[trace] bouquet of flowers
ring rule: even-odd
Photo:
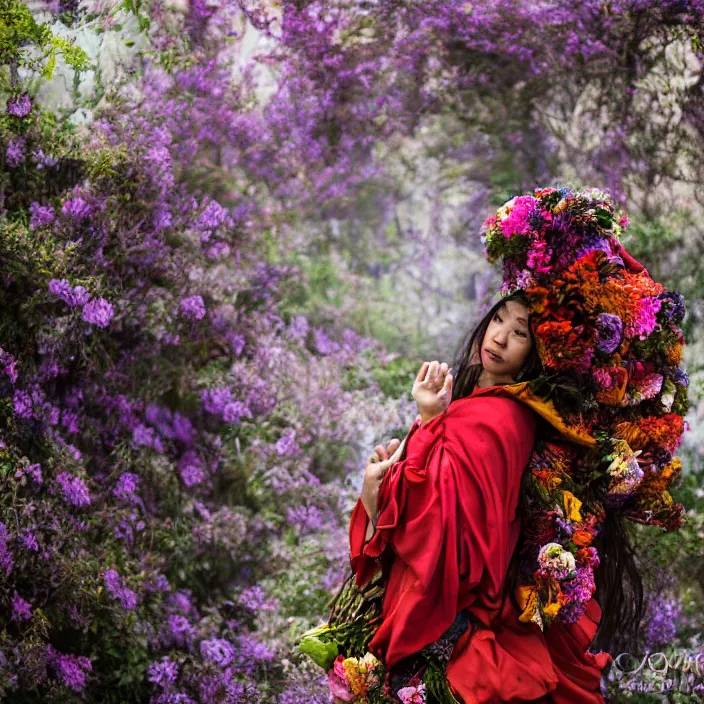
[[[530,514],[522,571],[524,578],[520,591],[524,619],[545,627],[556,619],[569,624],[578,619],[595,590],[593,572],[601,557],[592,543],[602,527],[606,509],[617,510],[631,520],[675,531],[682,521],[683,506],[674,503],[667,489],[681,476],[681,461],[673,456],[686,426],[688,374],[680,367],[684,339],[679,325],[685,314],[683,297],[652,280],[647,271],[624,250],[619,240],[629,220],[615,209],[608,194],[594,189],[543,188],[511,199],[483,223],[481,235],[488,260],[503,262],[503,294],[520,289],[528,295],[533,315],[533,328],[545,374],[535,380],[505,387],[550,422],[555,432],[537,445],[529,469],[528,485]]]
[[[436,642],[429,645],[392,672],[366,648],[379,623],[384,590],[383,570],[380,569],[363,588],[357,587],[352,574],[346,579],[331,602],[331,610],[327,622],[308,631],[301,636],[299,649],[327,672],[331,701],[356,702],[360,704],[425,704],[427,695],[431,695],[437,704],[458,704],[448,685],[445,674],[445,668],[454,644],[469,625],[467,613],[459,613],[455,622]]]

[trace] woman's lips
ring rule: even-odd
[[[502,361],[502,358],[489,350],[485,350],[485,352],[491,361],[498,362]]]

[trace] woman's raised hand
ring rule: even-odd
[[[423,422],[443,413],[448,407],[451,402],[453,377],[445,361],[441,364],[437,361],[423,363],[413,385],[412,395],[416,402]]]
[[[362,488],[361,497],[362,503],[370,519],[376,516],[378,491],[384,476],[389,467],[395,462],[392,458],[394,453],[398,448],[400,444],[400,439],[394,438],[387,443],[386,448],[382,443],[376,446],[368,464],[365,470],[365,474]]]

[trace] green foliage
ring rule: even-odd
[[[58,54],[62,54],[67,64],[77,71],[83,70],[89,66],[89,58],[84,50],[62,37],[53,34],[47,24],[38,24],[32,16],[28,6],[19,0],[0,0],[0,66],[25,67],[40,71],[42,77],[48,80],[52,78]],[[37,60],[34,56],[34,48],[42,51],[41,59]],[[7,91],[9,86],[5,84],[1,87]]]

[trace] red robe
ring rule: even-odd
[[[506,572],[520,532],[520,517],[516,515],[522,474],[532,454],[538,416],[499,386],[476,389],[470,396],[453,402],[445,413],[422,426],[416,420],[407,441],[406,458],[391,467],[381,485],[378,500],[380,511],[374,536],[364,544],[368,518],[360,499],[352,512],[350,527],[351,566],[360,587],[372,576],[386,548],[394,553],[382,609],[383,619],[368,648],[389,667],[441,637],[463,608],[472,612],[487,628],[469,629],[456,644],[446,672],[450,687],[468,704],[494,704],[535,700],[563,704],[601,704],[600,683],[601,671],[612,658],[608,653],[588,654],[602,612],[594,598],[578,622],[568,626],[555,622],[544,634],[536,623],[521,623],[510,599],[501,599]]]

